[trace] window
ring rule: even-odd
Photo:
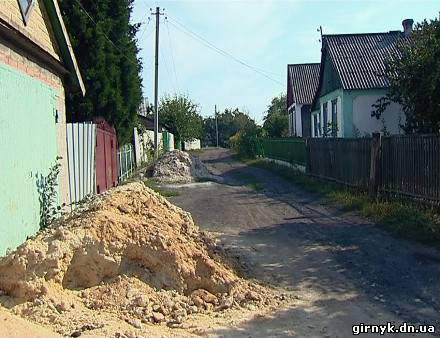
[[[338,131],[338,123],[337,114],[338,116],[337,107],[337,99],[336,99],[332,101],[332,135],[333,137],[337,137]]]
[[[318,111],[317,118],[317,132],[316,136],[320,137],[321,135],[321,115]]]
[[[324,136],[328,136],[328,104],[326,101],[323,105],[323,134]]]
[[[294,107],[292,111],[291,119],[292,131],[292,135],[290,136],[296,136],[296,107]]]
[[[25,24],[27,24],[34,2],[34,0],[18,0],[21,11]]]
[[[318,137],[318,127],[317,114],[315,114],[313,115],[313,119],[314,135],[312,136],[317,137]]]

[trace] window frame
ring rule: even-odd
[[[337,137],[338,132],[337,127],[338,129],[338,99],[335,99],[331,101],[332,103],[332,135],[333,137]]]
[[[20,9],[25,25],[27,25],[33,8],[35,3],[35,0],[30,0],[30,4],[28,0],[17,0],[19,4]],[[28,3],[28,5],[26,9],[24,6],[23,1],[27,1]]]
[[[327,135],[328,121],[328,102],[324,102],[323,105],[323,119],[322,123],[323,127],[323,135],[325,136],[329,136]]]
[[[318,137],[318,114],[313,114],[313,131],[314,137]]]

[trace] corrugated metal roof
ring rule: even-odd
[[[384,88],[389,87],[389,80],[383,75],[385,71],[385,61],[392,55],[397,53],[397,42],[402,38],[403,34],[397,30],[387,33],[356,34],[336,35],[323,35],[324,48],[327,48],[332,61],[341,80],[343,89],[361,89]]]
[[[293,103],[306,104],[311,104],[319,83],[319,77],[320,63],[311,63],[309,64],[296,64],[288,65],[288,70],[290,85],[290,89],[292,93]]]

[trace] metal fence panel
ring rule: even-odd
[[[95,150],[96,126],[91,123],[68,123],[66,127],[67,153],[68,161],[69,189],[70,197],[70,203],[78,202],[88,195],[95,193]]]
[[[121,182],[125,181],[133,172],[136,166],[135,159],[135,152],[134,147],[130,144],[126,144],[118,149],[117,157],[118,163],[118,181]]]

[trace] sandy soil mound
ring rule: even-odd
[[[92,200],[87,210],[76,214],[61,223],[59,227],[45,231],[30,239],[6,257],[0,258],[0,302],[23,317],[52,327],[61,334],[78,336],[83,332],[105,328],[110,322],[115,321],[140,330],[145,323],[164,323],[171,327],[179,327],[190,314],[224,310],[233,307],[270,304],[273,295],[267,289],[242,279],[214,253],[215,243],[199,231],[192,221],[191,215],[178,208],[140,183],[132,183],[115,189]]]
[[[156,164],[153,173],[153,177],[164,183],[187,183],[192,182],[198,179],[210,179],[213,175],[210,174],[207,168],[198,157],[191,155],[185,151],[175,150],[174,151],[168,152],[163,155]]]

